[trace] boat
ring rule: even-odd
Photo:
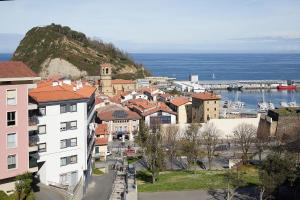
[[[275,109],[275,107],[273,103],[271,101],[267,102],[265,101],[264,90],[262,90],[262,101],[258,103],[258,112],[261,113],[265,113],[269,110],[271,109]]]
[[[229,91],[234,90],[240,90],[244,87],[241,85],[239,85],[235,83],[236,84],[230,84],[227,88],[227,90],[231,90]]]
[[[294,81],[289,80],[288,79],[287,84],[279,84],[277,87],[278,90],[296,90],[297,88],[297,87],[294,82]]]

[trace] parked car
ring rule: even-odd
[[[106,155],[107,156],[108,156],[112,155],[111,151],[107,150]]]

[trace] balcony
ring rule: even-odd
[[[28,105],[28,110],[36,110],[38,107],[39,106],[35,103],[29,102]]]
[[[29,172],[37,172],[38,170],[38,165],[37,161],[39,157],[37,152],[35,152],[31,153],[33,152],[29,153]]]
[[[29,128],[28,126],[29,131],[32,131],[37,130],[38,126],[37,128],[38,122],[39,124],[38,117],[36,116],[31,116],[30,118],[29,116],[28,123]]]
[[[39,139],[38,135],[36,131],[32,131],[34,132],[30,132],[29,135],[29,152],[38,151],[38,145]]]

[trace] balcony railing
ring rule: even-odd
[[[30,118],[29,116],[28,124],[29,122],[29,126],[34,126],[38,124],[39,122],[38,117],[36,116],[31,116]]]

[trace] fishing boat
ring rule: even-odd
[[[297,88],[297,87],[294,82],[294,81],[289,80],[288,79],[287,84],[281,84],[277,86],[277,89],[280,90],[296,90]]]
[[[234,90],[240,90],[244,87],[242,85],[238,85],[237,83],[233,84],[230,84],[227,88],[227,90],[231,90],[229,91]]]

